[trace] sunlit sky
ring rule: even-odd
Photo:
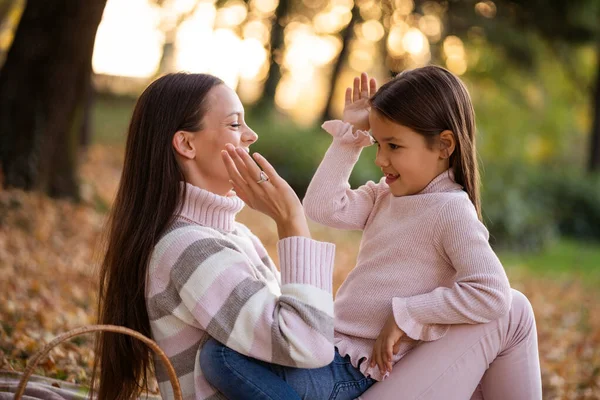
[[[150,78],[164,72],[175,70],[210,73],[220,77],[231,87],[236,88],[245,102],[252,102],[258,98],[268,73],[270,28],[278,0],[251,0],[248,5],[240,0],[231,0],[218,10],[212,0],[164,0],[162,8],[146,0],[108,0],[96,39],[93,58],[94,72],[101,74],[142,78]],[[303,0],[309,16],[294,14],[285,27],[285,50],[277,59],[281,63],[283,73],[275,98],[277,106],[299,121],[310,122],[324,107],[331,79],[331,68],[342,47],[340,32],[350,22],[353,0]],[[430,59],[430,44],[441,40],[443,27],[438,10],[433,9],[421,16],[415,13],[413,0],[394,0],[393,14],[386,16],[374,0],[358,0],[361,18],[354,28],[354,39],[351,43],[348,64],[340,74],[341,81],[351,82],[352,77],[363,70],[375,76],[385,76],[387,71],[379,43],[384,39],[389,57],[408,60],[408,66],[426,65]],[[444,38],[443,49],[447,67],[457,74],[463,74],[467,68],[466,58],[462,40],[453,36]],[[175,49],[171,60],[165,64],[167,69],[160,70],[163,45],[171,37]],[[495,12],[487,1],[478,4],[480,14]],[[341,103],[344,87],[336,88],[334,95]],[[176,28],[179,19],[184,21]]]

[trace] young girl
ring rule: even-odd
[[[338,291],[335,303],[335,330],[336,360],[328,367],[300,372],[286,369],[274,371],[303,398],[310,399],[367,399],[469,399],[480,385],[485,399],[541,400],[541,383],[535,323],[531,306],[522,294],[511,289],[502,265],[488,244],[488,233],[481,220],[476,153],[474,112],[467,90],[457,77],[441,67],[431,66],[404,72],[375,92],[375,81],[363,74],[347,92],[343,121],[328,121],[323,126],[333,137],[333,141],[311,183],[304,200],[306,215],[318,222],[336,228],[362,230],[363,234],[356,266]],[[362,148],[373,141],[378,145],[376,163],[385,175],[379,183],[369,182],[356,190],[349,189],[348,178]],[[354,379],[338,376],[336,361],[345,360],[347,369],[361,373]],[[230,398],[241,399],[242,387],[235,393],[217,382],[217,388]],[[230,384],[237,384],[227,367],[218,370]],[[326,387],[317,397],[309,382],[317,382]],[[231,350],[221,348],[232,359],[238,360]],[[247,364],[239,363],[237,372],[241,373]],[[365,392],[374,381],[382,381]]]

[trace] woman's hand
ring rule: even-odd
[[[387,371],[392,372],[392,359],[393,355],[398,353],[401,341],[405,334],[397,325],[393,315],[391,315],[386,322],[375,343],[371,358],[370,366],[372,369],[376,365],[378,366],[381,373],[383,376]]]
[[[296,194],[286,181],[280,177],[270,163],[263,157],[257,153],[253,153],[254,161],[245,149],[239,147],[235,148],[232,144],[227,144],[225,150],[222,151],[222,156],[236,194],[250,207],[265,214],[274,219],[278,227],[280,239],[290,236],[310,236],[302,204]]]
[[[369,103],[369,98],[373,96],[377,89],[377,84],[374,78],[369,79],[367,74],[363,72],[360,77],[354,77],[354,88],[347,87],[345,95],[345,105],[343,113],[343,121],[352,124],[355,129],[366,131],[370,130],[369,119],[370,106]]]

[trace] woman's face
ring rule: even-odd
[[[201,181],[197,186],[220,195],[226,195],[232,188],[221,154],[227,143],[247,149],[258,139],[258,135],[246,125],[244,118],[244,108],[237,94],[230,88],[223,84],[211,88],[206,99],[207,110],[202,121],[203,129],[195,134],[193,141],[196,149],[196,156],[194,160],[198,169]]]

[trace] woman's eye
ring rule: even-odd
[[[241,126],[241,124],[237,123],[233,123],[235,124],[231,124],[232,127],[237,128]]]

